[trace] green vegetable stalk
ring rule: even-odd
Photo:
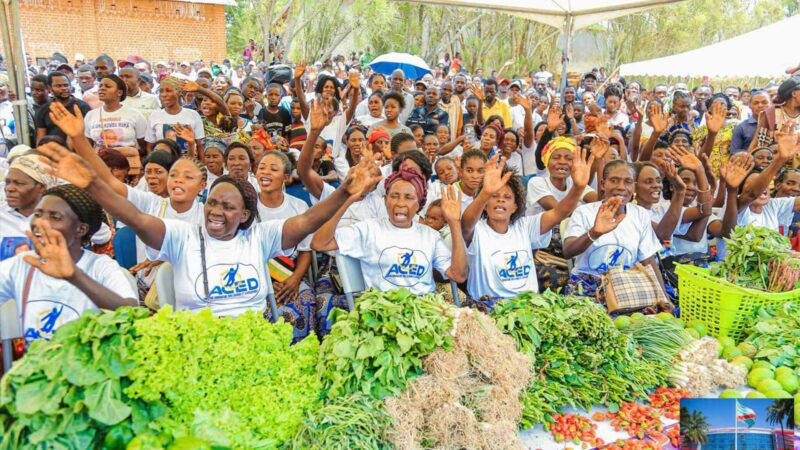
[[[725,239],[727,253],[724,260],[710,265],[710,272],[712,276],[725,277],[729,281],[743,287],[767,290],[769,286],[770,273],[769,264],[775,260],[782,260],[786,258],[791,248],[788,238],[773,230],[763,227],[750,225],[743,227],[738,227],[733,230],[730,237]]]

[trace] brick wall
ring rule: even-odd
[[[225,58],[226,52],[224,6],[163,0],[20,0],[20,18],[26,54],[36,59],[48,57],[57,51],[65,55],[71,62],[76,53],[83,53],[88,59],[105,52],[117,60],[132,54],[139,55],[152,62],[162,59],[220,61]]]

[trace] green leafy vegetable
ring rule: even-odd
[[[321,346],[318,372],[328,399],[360,392],[379,399],[402,392],[408,380],[423,373],[422,358],[437,348],[452,349],[452,318],[446,315],[447,306],[438,295],[416,296],[406,289],[381,292],[371,289],[361,294],[353,312],[348,313],[341,310],[333,310],[334,325]]]
[[[759,312],[759,317],[751,328],[751,333],[744,341],[753,343],[757,349],[754,360],[767,360],[774,366],[786,366],[800,368],[800,302],[787,302],[779,307],[771,308],[762,308]]]
[[[729,281],[743,287],[767,290],[770,282],[770,274],[769,265],[772,261],[786,259],[791,247],[789,239],[777,232],[768,228],[752,225],[737,227],[731,233],[730,238],[724,238],[727,253],[724,261],[713,263],[709,267],[711,275],[725,278]]]
[[[590,299],[580,297],[562,296],[548,291],[541,295],[529,292],[498,304],[492,314],[501,330],[515,340],[518,350],[526,353],[531,357],[534,375],[527,389],[521,396],[523,408],[522,426],[526,428],[541,423],[552,421],[552,415],[565,405],[587,409],[602,403],[613,410],[622,402],[646,397],[648,390],[663,384],[668,372],[666,365],[639,357],[631,338],[617,329],[603,308]]]
[[[359,449],[388,450],[392,448],[388,440],[387,435],[391,426],[391,420],[384,407],[384,403],[363,394],[353,394],[332,399],[324,406],[316,410],[304,423],[293,442],[293,449],[314,450],[323,450],[339,448],[344,449]]]

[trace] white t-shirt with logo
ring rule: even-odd
[[[177,142],[183,153],[188,152],[188,143],[175,135],[172,126],[177,123],[186,126],[190,126],[194,134],[195,140],[198,141],[205,137],[202,120],[198,112],[187,108],[182,108],[178,114],[173,115],[168,113],[163,109],[153,111],[148,118],[148,126],[145,140],[150,143],[154,143],[162,139],[171,139]]]
[[[267,284],[271,282],[267,273],[266,262],[274,257],[291,255],[295,249],[282,250],[282,233],[285,220],[274,220],[252,224],[248,230],[239,230],[233,239],[226,241],[218,240],[208,235],[204,226],[198,226],[177,220],[165,219],[165,235],[160,251],[148,248],[148,258],[169,262],[173,265],[176,309],[195,311],[208,307],[215,316],[237,316],[249,310],[264,311],[266,306]],[[208,287],[208,301],[206,301],[203,259],[201,252],[201,231],[205,244],[205,269]]]
[[[144,116],[138,111],[123,104],[117,111],[107,112],[104,105],[88,112],[84,119],[85,129],[85,135],[93,141],[98,146],[116,147],[121,146],[138,148],[137,139],[143,139],[147,131],[148,123]]]
[[[284,193],[284,200],[282,204],[274,209],[266,206],[259,200],[257,205],[259,216],[261,222],[280,219],[288,219],[305,213],[310,208],[304,201],[290,195]],[[297,251],[311,251],[310,244],[313,235],[308,235],[297,247]]]
[[[348,227],[338,227],[335,232],[335,238],[341,254],[360,260],[366,286],[383,291],[400,288],[406,288],[416,295],[422,295],[434,292],[435,286],[432,269],[438,269],[443,276],[451,264],[451,252],[437,231],[414,221],[409,228],[397,228],[386,218],[358,222]]]
[[[383,195],[379,193],[379,188],[366,195],[364,199],[350,205],[338,224],[337,228],[368,220],[382,218],[388,219],[388,213],[386,209]],[[310,198],[312,206],[321,201],[326,199],[336,191],[336,188],[327,183],[324,183],[319,200],[311,194]]]
[[[767,204],[764,205],[760,213],[755,213],[748,207],[740,211],[737,216],[737,225],[740,226],[752,225],[771,229],[777,232],[782,225],[787,232],[792,222],[794,210],[795,197],[782,197],[780,198],[770,198]]]
[[[577,256],[573,272],[578,273],[584,273],[598,276],[604,273],[613,266],[620,266],[628,268],[656,254],[662,247],[652,227],[651,212],[637,205],[627,203],[625,216],[621,223],[612,231],[598,238],[584,252]],[[595,202],[576,207],[563,238],[579,237],[587,233],[593,226],[602,202]]]
[[[573,182],[572,178],[567,178],[566,183],[566,189],[562,191],[555,187],[552,183],[549,176],[534,176],[528,182],[526,200],[526,215],[531,216],[544,212],[544,208],[540,205],[539,200],[548,196],[552,196],[558,202],[562,201],[568,194],[572,188]],[[595,191],[591,187],[586,186],[581,195],[578,205],[582,205],[584,196]]]
[[[23,335],[28,342],[41,338],[49,340],[61,325],[76,320],[87,310],[98,310],[97,306],[78,288],[67,281],[51,277],[38,270],[34,270],[24,313]],[[88,277],[124,298],[137,299],[138,295],[124,274],[122,269],[112,258],[84,250],[82,255],[76,263],[77,268],[85,273]],[[26,252],[1,262],[0,263],[0,304],[10,299],[16,300],[21,321],[23,315],[22,306],[26,279],[31,266],[22,259],[26,255],[35,255],[35,252]]]
[[[532,249],[548,247],[551,239],[552,229],[541,235],[541,213],[534,216],[523,216],[509,226],[508,232],[502,234],[495,232],[484,219],[479,220],[475,226],[472,242],[467,249],[469,264],[468,291],[471,298],[476,299],[486,295],[501,298],[510,298],[526,291],[538,292],[538,285]]]
[[[170,199],[167,197],[161,197],[148,191],[142,191],[128,187],[127,192],[127,198],[139,211],[158,218],[174,219],[186,222],[196,226],[204,224],[204,206],[196,200],[190,209],[182,213],[177,212],[172,206]],[[137,263],[143,262],[146,258],[145,245],[137,236],[136,241]]]

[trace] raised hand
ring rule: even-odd
[[[172,129],[176,134],[178,138],[182,139],[188,143],[195,142],[195,136],[190,125],[184,125],[177,123],[172,125]]]
[[[795,124],[792,120],[784,124],[781,130],[775,133],[775,139],[778,144],[778,153],[781,158],[787,161],[794,158],[798,150],[798,137],[795,131]]]
[[[677,168],[673,162],[669,160],[660,160],[660,166],[666,177],[670,182],[673,186],[677,192],[685,192],[686,188],[685,182],[678,176],[678,172]]]
[[[470,88],[475,96],[478,98],[481,103],[484,101],[484,96],[485,98],[484,92],[482,87],[474,83],[470,84]]]
[[[530,111],[532,107],[530,99],[528,97],[518,93],[514,97],[516,102],[521,106],[522,106],[524,110],[529,111]]]
[[[458,223],[461,219],[462,190],[456,189],[452,184],[447,186],[442,186],[441,191],[441,207],[445,219],[448,224]]]
[[[752,155],[745,153],[738,153],[731,157],[728,162],[720,167],[719,172],[721,180],[725,182],[728,187],[734,189],[738,188],[753,168],[755,164]]]
[[[608,126],[608,121],[611,117],[603,112],[598,118],[595,128],[597,134],[606,138],[610,138],[613,133],[612,128]],[[624,142],[624,138],[620,141]]]
[[[648,118],[647,122],[653,129],[655,134],[660,135],[667,128],[668,122],[669,114],[664,114],[663,108],[661,104],[655,102],[651,102],[648,108]]]
[[[381,174],[374,176],[371,167],[375,165],[367,158],[362,158],[360,162],[351,169],[343,184],[349,196],[357,200],[363,199],[377,184],[382,179]]]
[[[33,235],[30,231],[26,231],[26,234],[33,243],[36,255],[27,255],[23,257],[27,263],[51,277],[61,279],[71,278],[75,273],[76,268],[75,263],[72,259],[64,237],[59,231],[52,229],[50,224],[47,220],[37,221],[36,229],[37,235]]]
[[[572,104],[570,103],[565,106],[565,117],[571,120],[574,120],[574,108]]]
[[[667,152],[669,158],[677,162],[682,168],[686,168],[695,171],[701,169],[703,166],[701,161],[695,154],[684,147],[675,145],[671,145]]]
[[[328,125],[332,122],[332,115],[330,115],[329,110],[320,100],[314,100],[311,104],[309,115],[310,124],[311,129],[320,132]]]
[[[95,178],[96,174],[85,160],[76,154],[69,151],[61,145],[52,142],[39,146],[36,150],[48,159],[41,160],[49,166],[43,169],[52,175],[62,179],[81,188],[87,188]]]
[[[602,160],[610,149],[610,142],[607,138],[600,136],[596,136],[592,141],[590,145],[591,154],[594,158],[595,161]]]
[[[84,135],[85,126],[84,123],[84,119],[79,107],[77,104],[73,105],[73,113],[70,113],[64,105],[59,102],[51,102],[49,117],[66,135],[72,138]]]
[[[188,92],[195,92],[199,91],[200,87],[196,82],[189,80],[182,79],[178,81],[178,86],[181,91]]]
[[[306,60],[301,60],[296,66],[294,70],[294,73],[295,79],[299,79],[302,77],[306,70],[307,64]]]
[[[503,174],[503,170],[506,165],[506,159],[500,156],[499,152],[485,163],[483,182],[481,190],[487,194],[490,195],[497,193],[508,181],[512,175],[511,170]]]
[[[573,153],[573,165],[571,171],[571,176],[575,185],[580,188],[585,187],[589,182],[591,174],[591,167],[593,166],[596,156],[593,154],[587,158],[587,151],[577,146]]]
[[[355,70],[351,70],[348,76],[349,85],[352,89],[356,89],[360,87],[360,77],[359,73]]]
[[[613,197],[613,198],[606,200],[600,207],[593,226],[590,230],[590,233],[593,234],[595,239],[614,230],[625,217],[625,212],[618,216],[617,214],[624,201],[618,197]]]
[[[712,104],[710,110],[706,111],[705,115],[706,125],[709,133],[717,133],[723,126],[728,112],[723,102],[719,101]]]
[[[550,105],[547,115],[547,127],[550,132],[554,132],[558,127],[560,125],[564,122],[562,114],[561,115],[562,109],[559,103],[555,103]]]

